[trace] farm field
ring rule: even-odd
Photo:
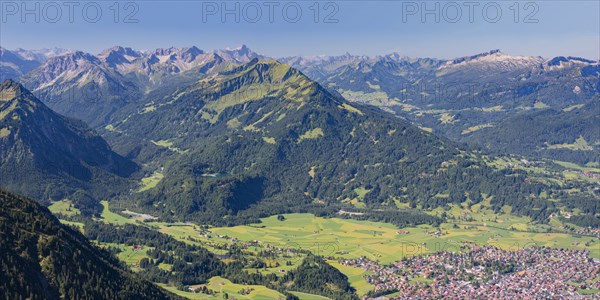
[[[155,284],[166,290],[182,297],[184,297],[188,299],[197,300],[218,299],[223,299],[222,295],[210,295],[199,293],[195,293],[178,290],[176,287],[161,283],[157,283]]]
[[[575,249],[588,248],[593,258],[600,258],[600,243],[597,238],[555,232],[547,233],[548,229],[558,228],[551,222],[554,226],[534,224],[529,218],[510,215],[510,207],[505,207],[502,213],[496,214],[488,208],[490,199],[486,198],[482,203],[471,205],[464,203],[460,205],[452,205],[446,209],[439,208],[430,212],[433,216],[445,213],[450,223],[443,223],[438,229],[428,225],[398,229],[393,224],[347,219],[317,217],[311,214],[285,214],[283,220],[278,220],[277,215],[261,219],[262,223],[231,227],[217,227],[209,228],[207,233],[201,234],[199,225],[188,223],[142,222],[137,218],[123,216],[112,211],[108,202],[102,201],[104,209],[101,215],[103,222],[115,224],[132,224],[140,226],[147,226],[187,243],[200,245],[217,254],[224,254],[228,252],[220,246],[233,244],[244,245],[248,253],[257,253],[269,246],[284,249],[308,250],[316,254],[328,258],[328,262],[347,276],[351,285],[357,290],[358,295],[364,295],[374,287],[364,279],[365,270],[339,264],[337,259],[365,257],[383,264],[391,263],[404,257],[431,253],[442,250],[460,251],[464,241],[481,245],[488,244],[504,249],[514,250],[533,245]],[[303,255],[297,254],[290,256],[279,256],[267,263],[272,265],[264,268],[247,270],[280,275],[296,267]],[[139,260],[146,256],[147,246],[142,250],[120,244],[102,244],[122,249],[117,256],[135,271],[139,271]],[[220,287],[231,296],[235,295],[242,287],[227,281],[222,281],[215,287]],[[222,299],[222,295],[216,296],[176,291],[180,295],[194,299]],[[257,299],[270,299],[266,287],[254,288]],[[54,211],[60,211],[68,207],[64,202],[53,206]],[[300,299],[315,299],[298,293]],[[216,285],[211,279],[207,287]],[[175,292],[175,287],[164,287]],[[242,297],[236,299],[251,299]]]
[[[472,242],[480,245],[489,244],[503,249],[512,250],[535,245],[563,248],[584,248],[587,242],[592,257],[600,258],[600,246],[598,239],[590,237],[577,237],[573,235],[561,233],[523,232],[508,229],[528,225],[526,219],[503,220],[497,227],[470,224],[460,225],[453,223],[445,223],[440,226],[441,235],[436,236],[436,229],[428,225],[402,229],[409,233],[398,235],[398,230],[394,225],[375,222],[316,217],[310,214],[287,214],[284,221],[279,221],[276,216],[262,219],[263,223],[243,226],[216,228],[212,228],[213,237],[203,241],[214,243],[229,243],[231,238],[235,238],[242,242],[258,240],[263,246],[267,244],[275,247],[303,249],[330,258],[328,262],[347,276],[351,285],[357,289],[358,295],[364,295],[373,288],[364,278],[365,270],[339,265],[337,258],[356,258],[362,256],[387,264],[408,256],[427,254],[442,250],[460,251],[464,242]],[[186,230],[193,230],[192,226]]]
[[[358,295],[364,295],[369,291],[374,289],[374,286],[369,283],[365,280],[364,276],[368,275],[372,272],[367,272],[362,269],[350,266],[343,265],[336,261],[328,261],[328,263],[339,270],[347,276],[350,283],[356,290]]]
[[[262,223],[241,226],[210,228],[211,238],[200,236],[197,225],[189,223],[146,222],[145,224],[185,242],[194,243],[187,238],[195,238],[210,250],[217,251],[210,245],[230,243],[232,238],[247,242],[256,240],[263,244],[281,247],[309,250],[318,255],[350,258],[363,256],[385,263],[390,263],[406,256],[424,254],[446,249],[458,248],[462,242],[473,242],[479,244],[492,244],[504,249],[513,249],[534,244],[554,247],[573,248],[584,248],[586,243],[593,257],[600,258],[600,242],[595,238],[564,233],[545,233],[551,226],[532,224],[529,218],[510,215],[510,206],[504,209],[505,213],[495,214],[488,208],[490,198],[483,202],[468,207],[451,206],[449,210],[437,209],[430,213],[435,214],[446,213],[453,223],[445,223],[440,226],[440,232],[436,234],[436,228],[426,225],[402,229],[409,232],[401,235],[393,224],[335,218],[323,218],[308,214],[287,214],[284,221],[280,221],[274,216],[262,219]],[[135,219],[125,217],[111,211],[107,201],[102,201],[104,210],[101,216],[104,222],[116,224],[142,224]]]
[[[113,243],[98,243],[99,247],[109,248],[107,247],[117,248],[121,250],[116,256],[121,261],[127,264],[130,268],[132,270],[137,272],[141,270],[139,266],[139,263],[142,258],[148,258],[147,251],[155,248],[152,247],[147,247],[142,245],[134,246],[129,246],[121,244]]]
[[[57,201],[51,204],[48,208],[52,213],[58,216],[64,216],[69,217],[79,215],[80,213],[79,209],[75,208],[70,200],[66,200]],[[59,218],[59,221],[63,224],[76,227],[83,232],[84,223],[78,222],[70,221]]]
[[[521,232],[488,225],[456,225],[448,222],[441,225],[441,232],[437,233],[434,227],[426,225],[402,229],[409,232],[401,235],[393,224],[332,218],[322,218],[307,214],[287,214],[284,221],[278,221],[276,216],[262,219],[263,223],[253,225],[213,228],[209,230],[216,235],[234,237],[242,241],[257,240],[264,244],[270,244],[274,246],[309,250],[318,255],[348,258],[366,257],[384,264],[393,262],[407,256],[425,254],[447,249],[459,249],[463,242],[471,242],[479,244],[491,244],[504,249],[515,249],[525,246],[534,245],[582,249],[587,242],[593,257],[600,258],[600,246],[596,238],[588,237],[578,237],[562,233]],[[516,222],[509,226],[515,227],[520,223]],[[221,238],[212,238],[213,242]],[[221,239],[224,243],[227,239]]]

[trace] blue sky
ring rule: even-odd
[[[148,49],[173,46],[181,47],[194,45],[206,50],[238,46],[243,43],[259,53],[271,56],[338,54],[346,53],[375,55],[396,52],[407,56],[448,58],[469,55],[494,49],[516,55],[538,55],[546,57],[570,55],[600,60],[600,1],[520,1],[515,6],[515,1],[448,2],[444,1],[319,1],[229,1],[224,3],[216,1],[118,1],[118,13],[113,1],[77,1],[70,16],[69,6],[62,2],[16,1],[2,0],[0,7],[0,45],[8,49],[21,48],[32,49],[54,47],[84,50],[93,53],[115,45],[129,46],[138,49]],[[226,10],[234,11],[224,16],[220,13]],[[429,14],[421,15],[424,10],[431,10]],[[33,11],[24,15],[25,8]],[[303,14],[297,15],[298,8]]]

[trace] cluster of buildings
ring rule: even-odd
[[[587,171],[580,171],[579,174],[581,176],[587,177],[593,179],[600,179],[600,174]]]
[[[600,228],[584,227],[577,229],[574,232],[577,234],[589,236],[595,236],[595,237],[600,239]]]
[[[489,246],[482,247],[470,245],[470,250],[458,253],[445,251],[425,256],[416,256],[398,261],[390,265],[385,266],[365,258],[351,259],[342,259],[340,263],[369,271],[366,280],[375,286],[375,292],[380,295],[391,294],[393,299],[472,299],[532,299],[563,298],[576,299],[582,297],[578,291],[589,289],[600,289],[600,260],[589,258],[589,251],[556,249],[545,247],[534,247],[513,251],[503,250]]]

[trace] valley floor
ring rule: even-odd
[[[502,213],[496,214],[486,208],[487,201],[468,207],[464,205],[435,210],[431,214],[446,214],[448,221],[437,228],[427,225],[399,229],[392,224],[337,218],[323,218],[308,214],[289,214],[261,219],[263,223],[231,227],[208,227],[190,223],[171,223],[148,221],[148,217],[130,213],[128,217],[112,212],[108,202],[103,202],[104,208],[101,221],[118,225],[131,224],[148,227],[190,244],[201,246],[218,255],[226,262],[235,259],[229,256],[231,248],[239,249],[245,259],[263,261],[265,265],[258,268],[246,268],[250,272],[271,273],[280,276],[297,267],[307,251],[325,257],[329,263],[347,276],[351,284],[360,296],[382,290],[374,274],[374,270],[352,262],[365,260],[382,267],[406,258],[433,254],[442,251],[464,252],[474,245],[484,246],[510,253],[533,247],[549,247],[553,249],[569,249],[588,252],[591,258],[600,259],[600,237],[596,234],[582,235],[559,231],[557,219],[549,225],[534,224],[529,218],[511,215],[509,207]],[[189,287],[192,289],[206,287],[216,295],[177,290],[174,286],[160,285],[169,290],[193,299],[211,299],[222,298],[225,293],[238,299],[277,299],[281,293],[259,286],[236,285],[223,278],[212,278],[207,284]],[[104,244],[122,249],[117,256],[135,271],[140,271],[139,263],[149,249],[139,245],[134,247],[116,244]],[[56,212],[70,208],[64,202],[50,207]],[[585,284],[580,293],[596,293],[595,289],[586,289]],[[84,230],[82,223],[66,222]],[[599,275],[592,278],[591,284],[598,285]],[[159,268],[169,270],[171,265],[161,264]],[[315,299],[311,296],[297,294],[300,298]],[[410,280],[420,280],[418,276]]]

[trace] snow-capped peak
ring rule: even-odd
[[[517,56],[506,54],[497,49],[491,51],[471,56],[458,58],[447,62],[439,67],[440,70],[459,67],[476,66],[481,66],[487,69],[493,69],[503,71],[507,71],[524,68],[529,68],[540,65],[545,60],[541,57],[537,56]]]

